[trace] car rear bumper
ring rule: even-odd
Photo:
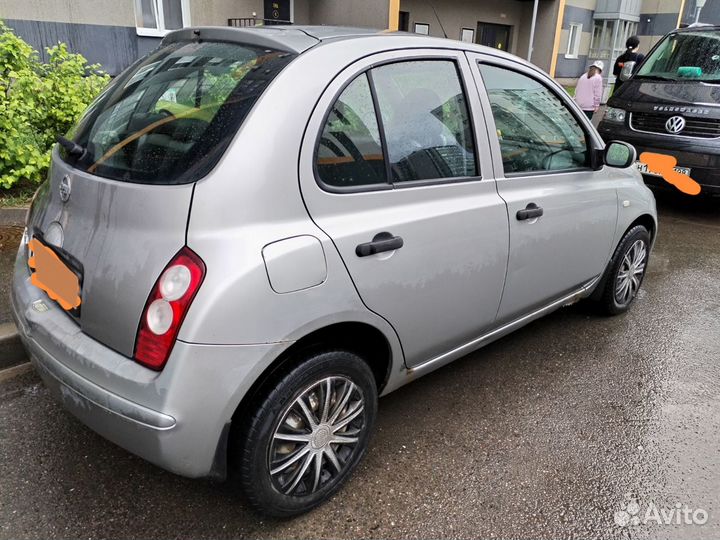
[[[691,168],[690,176],[701,185],[703,195],[720,195],[720,141],[709,139],[691,139],[687,137],[675,137],[667,135],[639,132],[631,130],[626,124],[622,125],[601,121],[598,130],[605,141],[620,140],[632,144],[637,150],[639,156],[644,152],[660,153],[674,156],[677,160],[677,166]],[[643,175],[646,183],[675,189],[661,178],[653,175]]]
[[[224,477],[226,435],[236,407],[257,376],[289,343],[229,346],[212,346],[177,342],[165,369],[159,373],[147,369],[84,334],[78,325],[40,290],[30,284],[22,245],[16,260],[12,291],[12,310],[19,334],[37,371],[51,392],[67,410],[100,435],[133,453],[169,471],[188,477]]]

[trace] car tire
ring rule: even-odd
[[[647,268],[650,251],[650,234],[644,226],[638,225],[628,231],[618,245],[609,264],[601,295],[597,298],[597,302],[602,312],[608,315],[616,315],[626,312],[633,303],[642,284]]]
[[[309,354],[296,366],[283,375],[256,402],[238,434],[239,463],[237,469],[241,490],[253,509],[269,517],[284,518],[307,512],[327,500],[344,485],[366,452],[377,412],[377,388],[373,372],[365,361],[354,353],[336,350]]]

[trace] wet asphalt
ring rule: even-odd
[[[376,433],[367,456],[348,485],[328,503],[312,513],[289,521],[267,521],[251,513],[231,485],[181,479],[146,463],[97,436],[64,411],[52,400],[34,372],[0,383],[0,538],[500,538],[720,538],[720,201],[706,202],[659,195],[660,234],[641,293],[632,311],[615,319],[596,316],[581,305],[565,308],[382,399]],[[677,505],[695,512],[698,523],[676,525]],[[638,518],[641,523],[622,527],[615,522],[615,514],[621,522]]]

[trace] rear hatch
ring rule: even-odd
[[[49,177],[36,196],[28,223],[29,233],[50,245],[80,277],[80,307],[67,313],[78,322],[83,332],[126,356],[133,356],[138,325],[150,291],[166,265],[184,245],[194,183],[213,169],[257,98],[294,55],[287,52],[238,43],[205,41],[172,41],[130,67],[99,96],[53,156]]]

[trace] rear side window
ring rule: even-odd
[[[319,179],[326,185],[343,188],[397,184],[409,181],[475,177],[477,173],[474,141],[469,111],[456,65],[452,60],[424,60],[391,63],[374,68],[360,75],[346,87],[328,113],[317,147],[316,164]]]
[[[79,159],[61,150],[61,157],[71,165],[96,175],[121,181],[160,184],[178,184],[192,182],[207,174],[217,162],[251,108],[269,84],[293,57],[287,53],[239,44],[207,41],[175,43],[158,50],[130,68],[110,85],[91,106],[69,136],[86,151]]]
[[[371,71],[376,90],[386,138],[392,178],[392,182],[476,176],[474,145],[468,110],[456,66],[453,61],[433,60],[395,63],[379,67]]]
[[[332,107],[319,141],[316,162],[319,176],[324,183],[337,187],[350,187],[386,183],[386,171],[378,125],[367,75],[363,74],[348,85]]]

